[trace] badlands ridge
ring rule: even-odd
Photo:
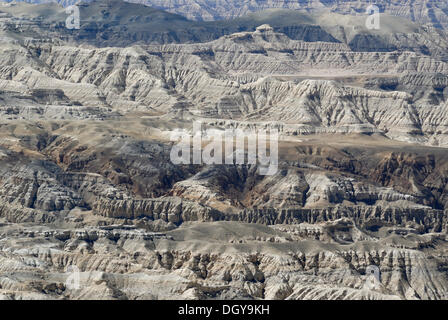
[[[448,37],[443,27],[391,15],[399,10],[390,5],[390,15],[384,15],[384,30],[374,31],[365,29],[361,15],[347,15],[343,6],[325,16],[286,10],[265,11],[234,21],[240,30],[233,30],[228,22],[199,22],[139,5],[112,0],[81,5],[87,15],[79,30],[67,30],[61,25],[66,17],[64,9],[55,5],[12,4],[0,8],[0,299],[447,299],[448,163]],[[256,165],[175,165],[170,161],[171,133],[179,129],[191,132],[194,120],[200,120],[207,129],[279,129],[279,169],[274,176],[259,176]],[[136,10],[177,22],[167,28],[137,30],[138,23],[129,25],[128,31],[121,22],[106,28],[111,20],[135,21]],[[366,287],[367,269],[373,265],[380,269],[381,279],[374,288]],[[80,288],[66,285],[74,266],[79,270]],[[302,18],[288,28],[289,19],[277,24],[279,17]],[[194,23],[198,30],[181,34],[181,27]],[[201,28],[205,25],[215,28],[211,32]]]

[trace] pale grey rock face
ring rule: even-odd
[[[383,29],[371,32],[363,27],[362,2],[307,1],[310,12],[271,10],[228,22],[193,22],[176,15],[116,0],[82,5],[83,22],[78,32],[64,29],[65,11],[59,6],[16,4],[0,8],[0,299],[443,299],[447,299],[448,163],[447,139],[448,45],[440,1],[422,1],[411,9],[409,2],[384,1]],[[279,164],[275,175],[260,176],[257,165],[176,165],[170,160],[171,134],[180,129],[192,134],[192,121],[200,119],[205,129],[279,129]],[[216,1],[214,6],[196,11],[195,20],[218,19],[224,13],[236,16],[266,9],[268,5],[241,8],[233,1]],[[369,286],[368,269],[377,266],[382,278],[374,287]],[[189,4],[180,11],[179,2],[170,1],[168,10],[191,17]],[[79,288],[72,287],[68,281],[79,270]],[[271,7],[288,8],[282,0],[269,3]]]
[[[365,14],[367,8],[373,2],[365,0],[360,1],[356,0],[318,0],[310,1],[306,0],[288,1],[290,0],[260,1],[219,0],[126,0],[126,2],[140,4],[181,15],[191,20],[205,21],[222,20],[228,20],[245,16],[251,13],[263,11],[270,9],[287,9],[310,12],[315,11],[327,11],[344,14],[357,15],[361,15]],[[439,28],[447,28],[448,24],[448,18],[446,12],[448,6],[445,0],[377,0],[374,4],[378,6],[381,12],[394,16],[406,18],[421,24],[431,24]],[[50,3],[57,3],[64,7],[76,4],[79,0],[26,0],[25,2],[41,4]],[[92,0],[85,0],[84,3],[92,2]],[[7,3],[12,1],[4,1]]]
[[[346,0],[319,0],[311,1],[305,0],[289,1],[285,0],[263,1],[213,0],[128,0],[129,2],[140,3],[172,12],[183,15],[194,20],[213,20],[230,19],[247,15],[248,13],[260,11],[273,8],[277,8],[299,10],[320,10],[324,9],[345,14],[362,14],[366,12],[366,8],[373,2],[368,1]],[[374,3],[381,8],[381,12],[385,12],[392,15],[408,18],[423,24],[428,23],[432,23],[438,26],[446,27],[448,22],[446,13],[447,3],[442,0],[377,0]]]
[[[44,117],[57,119],[114,118],[119,114],[136,111],[162,113],[176,113],[183,110],[209,118],[280,122],[280,128],[287,133],[320,133],[325,132],[356,133],[381,132],[393,139],[445,146],[446,96],[440,95],[446,87],[447,80],[439,75],[447,72],[447,63],[435,51],[433,57],[408,51],[396,52],[354,52],[346,44],[296,41],[270,29],[252,32],[235,34],[205,44],[149,46],[95,49],[40,43],[25,46],[13,45],[14,50],[4,49],[10,55],[25,49],[40,53],[22,62],[12,57],[17,65],[3,71],[4,104],[15,107],[1,110],[11,118],[33,118]],[[315,77],[341,77],[348,80],[369,77],[369,82],[362,88],[329,80],[302,80],[311,74]],[[57,112],[53,106],[29,108],[29,104],[67,104]],[[404,89],[391,85],[394,90],[385,90],[384,79],[393,79]],[[25,97],[13,92],[30,91]],[[279,74],[292,80],[279,79]]]
[[[317,231],[306,230],[300,225],[278,225],[274,228],[251,224],[208,223],[192,224],[167,233],[152,233],[122,229],[119,225],[109,230],[100,229],[41,231],[18,229],[0,244],[1,250],[2,273],[10,275],[0,277],[2,285],[2,297],[12,299],[53,299],[57,298],[82,299],[160,299],[189,298],[193,299],[216,298],[317,299],[443,299],[448,286],[446,278],[438,269],[438,259],[429,252],[425,254],[407,246],[418,240],[421,245],[431,247],[432,243],[443,240],[440,235],[417,236],[411,241],[394,244],[393,235],[380,241],[371,238],[367,247],[354,244],[346,245],[337,252],[332,251],[342,242],[347,243],[358,230],[346,231],[357,228],[347,221],[339,220],[331,224],[314,224],[307,227]],[[366,289],[366,268],[373,263],[381,268],[381,284],[375,289]],[[80,289],[72,289],[63,283],[71,273],[65,271],[66,265],[82,265],[79,276]],[[37,281],[32,276],[37,273],[43,275],[43,280]],[[111,252],[112,247],[120,251],[120,258]],[[331,242],[331,246],[321,246],[326,241]]]

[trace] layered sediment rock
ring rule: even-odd
[[[155,220],[159,219],[176,224],[180,224],[184,221],[215,221],[220,219],[221,214],[219,211],[206,207],[194,202],[183,200],[179,198],[163,198],[160,199],[126,200],[99,199],[95,204],[94,209],[98,214],[108,217],[117,218],[128,218],[133,219],[141,217],[148,217]]]
[[[366,31],[364,17],[331,14],[317,15],[279,10],[270,11],[229,22],[193,22],[171,14],[115,0],[82,5],[83,28],[77,31],[64,28],[65,13],[61,7],[12,4],[0,8],[0,240],[0,298],[9,299],[361,299],[447,299],[448,164],[447,143],[448,61],[446,33],[439,26],[421,25],[383,14],[381,31]],[[214,136],[205,130],[278,130],[278,168],[272,176],[259,175],[259,164],[175,164],[170,157],[176,134],[194,135],[192,124],[196,120],[202,122],[202,147]],[[438,1],[426,1],[427,7],[397,9],[395,2],[384,3],[387,12],[424,21],[432,8],[444,8]],[[338,10],[329,1],[321,4],[339,12],[362,9],[363,2],[341,1]],[[368,270],[377,267],[382,276],[372,282]],[[74,275],[80,280],[78,290],[69,284]],[[444,23],[439,11],[430,18]]]

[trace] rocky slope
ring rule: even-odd
[[[290,299],[446,299],[447,282],[446,277],[446,256],[433,248],[434,243],[440,250],[445,237],[434,234],[423,236],[410,236],[399,242],[394,232],[379,241],[368,237],[369,243],[358,237],[357,244],[350,243],[351,233],[356,234],[356,227],[340,219],[334,223],[309,226],[277,225],[274,229],[255,225],[222,223],[216,224],[193,224],[165,233],[152,233],[124,230],[119,225],[108,229],[48,230],[39,231],[27,228],[19,228],[12,231],[0,242],[1,282],[0,296],[4,299],[53,299],[58,298],[81,299],[230,299],[237,298]],[[365,286],[369,278],[365,269],[372,264],[379,266],[381,271],[381,283],[373,289]],[[66,281],[72,274],[71,265],[78,265],[79,287],[73,288]],[[416,248],[407,248],[418,242],[425,250],[424,254]],[[112,254],[111,250],[120,252],[119,257]],[[35,275],[42,275],[37,281]]]
[[[82,7],[87,18],[80,31],[68,31],[59,23],[65,19],[62,8],[50,5],[34,6],[22,4],[1,8],[0,69],[0,299],[338,299],[447,299],[448,162],[447,137],[448,80],[447,39],[445,31],[400,19],[386,20],[384,30],[376,33],[350,27],[352,23],[360,27],[364,21],[357,16],[317,15],[280,10],[259,13],[237,20],[242,30],[221,29],[223,34],[200,32],[208,35],[194,43],[191,32],[183,38],[153,38],[168,29],[139,33],[134,27],[146,24],[133,15],[139,10],[169,22],[175,35],[181,27],[195,23],[201,29],[206,22],[192,22],[182,17],[133,4],[109,1],[100,9],[97,2]],[[175,165],[170,159],[172,132],[192,133],[192,121],[201,121],[204,129],[279,129],[278,170],[272,175],[259,175],[259,164]],[[382,277],[371,287],[370,267],[378,266]],[[110,36],[106,36],[107,23],[118,19]],[[138,20],[121,34],[124,21]],[[284,23],[273,27],[264,22],[280,20]],[[87,27],[95,18],[101,28]],[[304,20],[297,24],[289,24],[298,15]],[[79,287],[69,282],[79,278]],[[50,22],[41,17],[54,16]]]

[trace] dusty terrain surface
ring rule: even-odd
[[[366,30],[364,17],[340,5],[322,13],[281,10],[258,11],[249,17],[235,13],[236,21],[206,21],[206,15],[197,21],[141,5],[112,0],[81,5],[81,29],[66,30],[64,8],[55,5],[1,4],[0,18],[0,299],[448,299],[448,36],[443,26],[397,9],[399,0],[384,13],[381,30]],[[205,128],[279,130],[278,169],[274,175],[260,176],[257,164],[230,165],[174,164],[170,159],[172,133],[179,129],[192,134],[194,121],[200,121]],[[370,286],[372,265],[381,273],[374,286]],[[419,1],[429,4],[443,8],[441,1]],[[442,25],[447,16],[437,11],[438,20]],[[75,275],[79,283],[73,287],[68,280]],[[176,9],[175,0],[170,11],[192,17]],[[401,8],[408,8],[408,1],[402,1]]]

